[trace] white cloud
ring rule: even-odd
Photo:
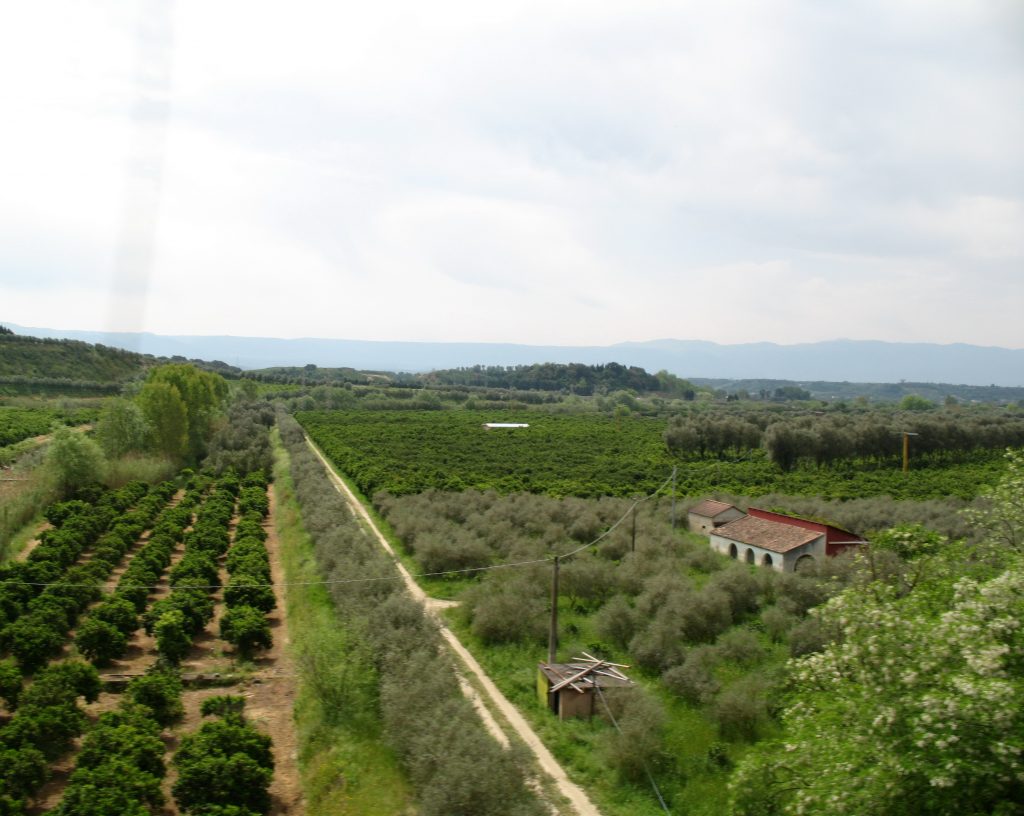
[[[306,0],[282,6],[235,2],[52,3],[24,4],[0,34],[0,103],[9,126],[0,136],[0,318],[26,324],[207,333],[600,344],[672,336],[728,341],[794,342],[845,336],[1023,345],[1014,315],[1024,301],[1018,279],[1024,256],[1024,116],[1018,103],[1024,86],[1024,17],[1014,3],[991,0],[968,4],[870,0],[828,5],[797,0],[719,4],[648,1],[629,6],[561,1],[335,4]],[[140,118],[132,106],[167,91],[171,102],[165,142],[159,118]],[[115,258],[134,241],[152,249],[154,261],[115,276]],[[147,232],[148,190],[159,190],[156,233]],[[110,292],[134,279],[146,302]]]

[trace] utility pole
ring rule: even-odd
[[[548,664],[554,664],[556,660],[558,641],[558,614],[559,556],[555,555],[553,561],[553,567],[551,591],[551,613],[549,633]]]
[[[907,474],[909,470],[909,437],[919,435],[918,433],[904,431],[902,432],[903,442],[903,465],[902,470],[904,474]]]
[[[632,523],[631,546],[631,551],[635,553],[636,545],[636,511],[637,503],[635,500],[632,509]]]

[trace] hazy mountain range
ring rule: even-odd
[[[326,367],[345,366],[365,370],[417,372],[474,365],[513,365],[545,362],[598,364],[612,362],[640,366],[651,372],[664,369],[678,376],[725,379],[765,379],[887,382],[912,381],[983,385],[1024,386],[1024,350],[957,344],[901,343],[843,340],[790,345],[759,343],[724,345],[705,341],[669,339],[598,346],[540,346],[513,344],[370,341],[308,338],[292,339],[222,336],[188,336],[45,329],[3,323],[17,333],[41,337],[75,339],[156,355],[217,360],[246,369],[313,364]]]

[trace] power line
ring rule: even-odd
[[[597,544],[613,532],[638,506],[659,494],[673,480],[671,475],[655,491],[633,502],[620,518],[594,540],[567,553],[535,559],[476,567],[412,574],[412,578],[426,578],[475,573],[551,562],[557,559],[561,561]],[[296,582],[264,583],[246,583],[237,585],[258,588],[265,588],[297,586],[338,585],[406,580],[401,574],[389,576],[378,576],[331,580]],[[14,579],[0,579],[0,585],[12,585],[42,587],[93,588],[111,592],[123,587],[119,584],[93,584],[57,582],[33,582]],[[204,585],[188,584],[186,588],[213,590],[223,589],[229,586],[224,584],[210,584]],[[125,584],[124,589],[145,589],[153,591],[163,588],[163,584],[153,586]],[[172,589],[177,585],[169,584]]]
[[[645,760],[640,756],[641,763],[661,806],[665,813],[671,816],[671,812],[666,804],[650,770]],[[594,686],[601,701],[613,725],[621,737],[625,737],[618,723],[601,690],[599,682],[595,679]]]

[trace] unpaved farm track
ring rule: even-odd
[[[563,769],[520,713],[499,690],[470,652],[466,649],[439,614],[444,607],[430,599],[404,566],[363,505],[336,472],[333,466],[307,435],[306,442],[323,464],[335,486],[346,499],[357,517],[363,520],[381,545],[393,559],[411,595],[421,604],[436,622],[445,641],[465,668],[481,686],[491,703],[501,714],[534,755],[541,770],[553,780],[559,792],[571,803],[572,811],[579,816],[602,816],[581,787],[571,781]],[[508,745],[508,738],[468,682],[461,682],[462,686],[488,728],[503,745]]]

